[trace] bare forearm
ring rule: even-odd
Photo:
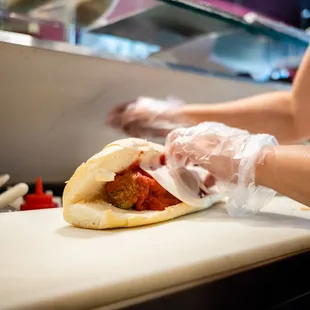
[[[279,142],[284,143],[294,142],[300,138],[296,129],[295,122],[292,110],[292,96],[290,92],[278,92],[274,93],[268,93],[227,103],[213,104],[194,104],[186,105],[181,108],[181,114],[196,123],[207,121],[212,121],[224,123],[229,126],[245,129],[253,133],[268,133],[275,136]]]
[[[282,194],[302,203],[310,207],[310,192],[309,188],[310,182],[310,146],[277,146],[266,149],[264,159],[260,162],[257,163],[256,170],[256,184],[271,188]]]

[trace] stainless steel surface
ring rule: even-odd
[[[250,10],[247,12],[236,8],[235,12],[226,10],[215,4],[215,1],[186,0],[162,0],[160,1],[196,12],[206,16],[211,16],[216,18],[225,20],[231,23],[236,23],[247,28],[258,31],[260,34],[267,33],[273,37],[279,37],[281,34],[283,40],[292,40],[298,44],[304,43],[307,44],[310,42],[310,37],[308,34],[301,30],[278,21],[263,16]]]
[[[265,36],[258,36],[240,29],[231,29],[217,33],[212,33],[208,35],[201,35],[176,46],[155,53],[150,56],[151,59],[160,59],[164,62],[182,64],[231,75],[236,75],[240,73],[248,73],[253,79],[264,81],[270,78],[274,69],[291,68],[297,68],[305,52],[306,48],[290,44],[286,42],[277,41]]]
[[[281,78],[286,79],[288,74],[291,79],[289,69],[298,67],[309,42],[309,35],[302,31],[251,12],[239,16],[211,5],[204,4],[200,1],[162,1],[169,4],[160,5],[128,15],[124,18],[94,30],[95,34],[109,35],[154,45],[158,47],[158,52],[151,52],[149,57],[182,66],[190,66],[195,68],[234,76],[239,75],[246,75],[257,81],[264,81],[274,78],[273,71],[286,71]]]
[[[86,47],[81,46],[77,46],[66,43],[53,41],[47,41],[37,39],[29,35],[22,34],[6,31],[0,31],[0,42],[13,44],[30,47],[34,47],[52,50],[57,51],[83,55],[90,56],[94,55],[93,51]]]
[[[184,70],[188,69],[196,71],[207,72],[218,75],[231,76],[243,75],[256,81],[265,81],[278,78],[287,79],[287,75],[292,81],[293,73],[288,70],[298,67],[309,41],[309,36],[304,32],[266,18],[252,12],[240,16],[224,10],[213,5],[207,5],[195,0],[189,1],[158,1],[158,5],[150,5],[133,10],[128,14],[115,19],[101,21],[103,26],[95,29],[91,27],[81,32],[79,42],[81,49],[77,50],[79,54],[84,47],[89,47],[85,54],[124,61],[135,61],[144,57],[144,64]],[[78,49],[60,46],[52,42],[41,42],[37,40],[29,39],[32,45],[46,48],[74,52]],[[92,1],[86,1],[88,9],[92,7]],[[113,37],[114,42],[107,42],[109,35]],[[54,0],[55,3],[63,4],[63,0]],[[131,55],[126,58],[121,54]],[[92,30],[91,35],[86,31]],[[74,35],[71,43],[76,39]],[[80,6],[84,3],[78,1]],[[116,46],[113,52],[112,46]],[[98,4],[98,0],[94,2]]]
[[[5,31],[0,31],[0,43],[8,43],[21,46],[41,49],[84,56],[89,56],[107,59],[118,61],[134,63],[139,63],[144,65],[160,67],[169,67],[169,65],[159,60],[144,60],[131,58],[122,56],[117,54],[113,54],[100,51],[93,50],[87,47],[78,45],[72,45],[67,43],[52,41],[46,41],[37,39],[29,35],[22,34]]]
[[[120,37],[125,37],[133,40],[145,42],[159,45],[163,48],[174,46],[196,36],[213,32],[216,32],[231,28],[231,26],[225,22],[212,18],[206,18],[205,16],[180,8],[168,5],[160,5],[147,10],[142,11],[100,28],[94,30],[94,32],[108,34]]]
[[[209,75],[232,79],[238,79],[250,83],[256,83],[248,78],[238,78],[232,75],[231,70],[226,67],[222,70],[218,70],[215,65],[214,70],[211,66],[206,67],[195,65],[195,63],[186,63],[170,61],[169,57],[161,59],[161,56],[157,57],[151,57],[147,59],[137,59],[129,57],[125,57],[118,54],[113,54],[95,50],[82,46],[73,45],[65,43],[59,42],[38,40],[29,35],[20,34],[11,32],[0,31],[0,42],[5,43],[9,43],[22,46],[42,49],[78,55],[89,56],[107,59],[108,60],[121,61],[123,62],[168,69],[173,70],[185,71],[200,74]]]

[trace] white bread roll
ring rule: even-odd
[[[210,204],[203,207],[196,207],[183,203],[168,207],[162,211],[152,211],[148,210],[144,211],[126,210],[115,207],[104,200],[104,187],[106,183],[114,180],[115,174],[124,170],[136,161],[147,156],[161,155],[163,152],[163,146],[140,139],[129,138],[127,139],[119,140],[107,145],[102,151],[90,158],[87,162],[80,165],[67,183],[63,196],[63,205],[64,219],[69,223],[77,227],[93,229],[103,229],[139,226],[166,221],[187,214],[207,208],[220,199],[217,195],[210,199]]]

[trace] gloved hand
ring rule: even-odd
[[[178,113],[178,109],[183,103],[176,100],[169,100],[163,101],[155,99],[143,97],[141,97],[134,101],[120,105],[110,112],[107,119],[107,123],[114,128],[122,130],[125,133],[131,136],[138,137],[165,137],[172,130],[181,127],[189,126],[190,122],[181,117]]]
[[[199,165],[209,171],[215,178],[218,186],[221,192],[226,192],[228,196],[227,207],[229,214],[233,216],[244,215],[258,211],[265,205],[266,205],[275,194],[273,190],[262,187],[255,184],[255,169],[257,164],[263,163],[264,149],[267,146],[277,145],[276,139],[272,136],[264,134],[252,135],[247,131],[229,127],[223,124],[211,122],[211,123],[206,122],[193,127],[177,129],[171,132],[166,139],[166,154],[169,165],[176,167],[183,167],[189,164]]]

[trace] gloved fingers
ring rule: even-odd
[[[107,118],[107,122],[112,128],[120,129],[128,135],[136,137],[142,137],[145,133],[143,128],[149,121],[152,117],[153,112],[149,110],[146,106],[139,104],[139,101],[132,102],[128,102],[120,105],[110,112]]]
[[[219,137],[212,134],[204,134],[190,135],[187,131],[183,129],[178,129],[180,130],[175,130],[168,135],[166,142],[166,151],[168,159],[171,165],[178,166],[183,166],[190,161],[192,164],[203,165],[207,165],[209,161],[209,156],[220,154],[223,147],[224,142],[222,137]]]
[[[109,113],[106,122],[111,126],[123,130],[128,127],[132,127],[132,123],[134,123],[136,127],[150,127],[155,119],[160,113],[164,113],[168,108],[169,103],[164,102],[157,100],[142,97],[119,105],[115,108]]]
[[[239,174],[238,176],[238,169],[240,164],[240,160],[231,158],[231,157],[222,156],[218,156],[210,155],[209,160],[201,163],[200,166],[210,172],[210,174],[214,176],[217,180],[226,182],[234,184],[238,183]]]
[[[156,115],[155,111],[153,111],[151,107],[142,100],[138,100],[135,102],[133,102],[128,105],[122,116],[123,123],[124,125],[128,124],[132,122],[144,122],[146,123],[152,119],[154,115]]]
[[[238,180],[238,169],[240,162],[240,160],[232,158],[231,156],[212,154],[212,148],[206,148],[204,153],[203,148],[195,149],[195,145],[188,146],[188,148],[176,144],[168,154],[167,159],[169,163],[173,166],[179,167],[183,167],[192,164],[197,165],[203,168],[208,171],[218,180],[237,184]]]
[[[120,128],[122,124],[123,116],[124,112],[127,110],[128,106],[134,102],[135,101],[127,101],[129,102],[125,102],[118,105],[108,114],[106,121],[106,123],[110,126],[114,128]]]
[[[216,184],[216,180],[214,176],[212,174],[208,174],[204,180],[204,185],[208,188],[212,187]]]
[[[186,135],[189,129],[190,128],[178,128],[172,131],[171,131],[167,137],[166,142],[166,146],[168,146],[168,147],[174,143],[177,138],[181,137]]]
[[[186,128],[179,128],[172,131],[167,137],[166,144],[168,148],[174,145],[179,145],[179,147],[185,147],[185,145],[200,146],[205,149],[206,147],[213,148],[217,146],[222,142],[226,142],[228,137],[221,137],[221,135],[217,135],[211,128],[206,130],[199,123],[199,125]],[[210,124],[208,123],[202,123],[205,124]]]
[[[244,147],[249,139],[249,135],[245,135],[243,131],[241,131],[241,135],[215,135],[216,130],[204,132],[200,130],[203,126],[198,125],[185,130],[184,128],[172,131],[168,136],[166,140],[166,151],[168,160],[172,166],[183,166],[189,162],[203,166],[207,169],[206,167],[211,165],[212,168],[220,167],[220,163],[223,163],[223,165],[228,171],[227,175],[231,175],[230,166],[235,168],[238,164]],[[223,176],[225,175],[222,171],[219,175]]]
[[[122,126],[122,131],[129,136],[137,138],[141,138],[141,132],[139,124],[136,123],[136,122],[132,122]]]
[[[189,164],[198,165],[207,170],[218,180],[236,184],[239,179],[239,167],[243,149],[247,143],[250,135],[245,133],[245,131],[228,127],[222,124],[214,123],[204,123],[188,128],[183,128],[172,131],[168,136],[166,142],[166,148],[167,160],[170,165],[177,167],[183,167]]]
[[[190,125],[191,121],[178,113],[178,108],[185,103],[174,99],[162,100],[144,97],[140,97],[134,101],[128,102],[118,106],[108,114],[107,123],[111,126],[122,131],[131,136],[139,137],[158,138],[166,137],[169,132],[179,127],[184,126],[186,127]]]

